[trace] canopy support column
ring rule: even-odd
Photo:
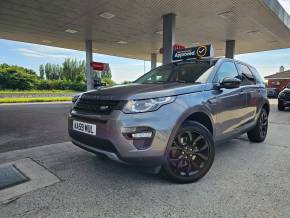
[[[157,53],[151,53],[151,69],[153,69],[157,67]]]
[[[235,40],[226,40],[226,44],[225,55],[226,58],[230,58],[232,59],[234,58],[235,50]]]
[[[163,64],[167,64],[172,62],[173,46],[175,43],[175,27],[176,15],[172,13],[164,15],[163,16],[163,60]]]
[[[92,40],[87,40],[85,41],[86,57],[86,72],[87,86],[87,90],[90,90],[94,88],[93,83],[93,71],[91,65],[93,59],[92,46]]]

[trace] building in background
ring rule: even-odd
[[[286,71],[278,72],[278,73],[271,75],[265,77],[265,78],[268,82],[268,88],[274,88],[278,94],[280,92],[290,83],[290,70],[288,70]]]

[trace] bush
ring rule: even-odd
[[[86,84],[81,82],[74,82],[59,80],[39,80],[37,84],[36,89],[41,90],[54,90],[52,89],[61,90],[70,90],[81,91],[85,91],[86,89]]]
[[[126,80],[121,84],[129,84],[134,82],[131,81],[126,81]]]
[[[0,90],[34,90],[32,89],[39,90],[65,90],[86,91],[86,84],[84,78],[77,80],[72,81],[63,79],[63,80],[57,79],[59,80],[45,80],[38,77],[36,73],[32,70],[17,66],[10,66],[6,64],[0,64]],[[109,86],[115,85],[116,84],[112,79],[108,78],[102,78],[102,82],[105,83]]]
[[[25,68],[21,68],[14,66],[10,66],[5,68],[0,68],[0,89],[11,89],[28,90],[33,89],[35,84],[38,80],[37,76],[30,72],[26,72]]]
[[[117,84],[112,80],[113,79],[108,78],[102,78],[102,83],[106,83],[108,86],[112,86]]]

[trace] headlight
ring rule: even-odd
[[[129,100],[123,109],[123,112],[126,113],[137,113],[154,111],[158,109],[162,106],[166,104],[172,103],[175,99],[177,97],[173,96],[169,96],[171,97],[164,97],[156,98],[141,100]]]

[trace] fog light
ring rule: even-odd
[[[155,130],[154,129],[150,127],[143,126],[141,127],[130,127],[122,128],[122,133],[124,137],[128,140],[132,140],[133,145],[139,150],[144,150],[149,148],[150,147],[153,140],[155,134]]]
[[[152,132],[141,132],[137,133],[132,133],[132,137],[133,139],[142,138],[151,138],[153,134]]]

